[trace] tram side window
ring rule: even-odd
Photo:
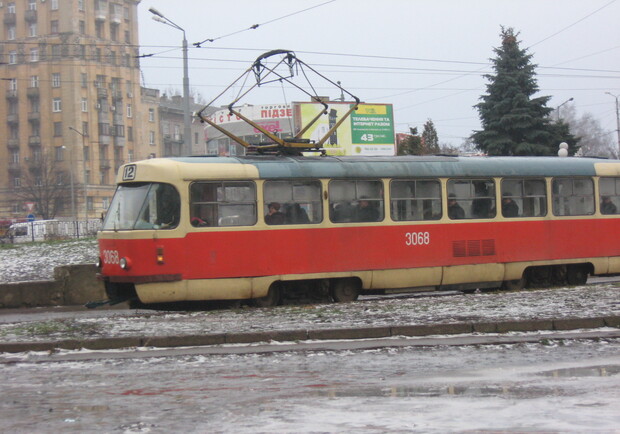
[[[453,179],[448,181],[448,215],[450,219],[469,219],[492,218],[496,216],[495,193],[495,185],[493,179]]]
[[[502,200],[502,204],[501,208],[503,217],[511,218],[516,217],[541,217],[547,215],[546,202],[546,185],[544,179],[504,179],[501,184]]]
[[[383,185],[381,181],[377,180],[334,180],[329,182],[329,196],[330,220],[337,223],[352,222],[375,222],[383,220]]]
[[[321,183],[317,181],[289,180],[291,181],[265,181],[263,190],[265,223],[269,224],[313,224],[322,222]]]
[[[393,221],[411,221],[434,220],[440,219],[442,215],[441,204],[441,188],[439,180],[393,180],[390,185],[390,189],[391,205],[390,210]]]
[[[600,213],[609,215],[618,213],[618,208],[620,205],[620,178],[614,177],[607,177],[605,178],[600,178],[599,182],[600,198]]]
[[[553,213],[557,216],[566,216],[589,215],[594,214],[594,188],[592,179],[588,178],[554,178],[552,184],[552,191]]]
[[[190,221],[193,226],[243,226],[254,225],[257,219],[256,214],[256,190],[254,182],[244,181],[220,181],[216,182],[194,182],[190,188],[190,208],[191,212]]]

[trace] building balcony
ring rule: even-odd
[[[10,161],[8,165],[8,170],[11,172],[19,172],[21,169],[20,163],[18,162],[14,162]]]
[[[6,13],[5,12],[3,21],[5,25],[12,25],[16,24],[16,14],[14,13]]]
[[[28,144],[30,146],[36,147],[37,146],[41,146],[41,137],[38,135],[34,135],[29,137]]]
[[[41,117],[41,116],[40,112],[29,112],[28,115],[28,121],[36,121],[36,122],[40,121]]]
[[[7,144],[8,148],[19,148],[19,143],[20,145],[19,139],[13,138],[9,138]]]
[[[111,141],[110,136],[108,135],[101,135],[101,134],[97,137],[99,137],[99,140],[98,141],[100,145],[109,145]]]
[[[108,97],[108,91],[107,89],[103,87],[99,87],[98,89],[97,87],[97,99],[107,99]]]
[[[37,11],[35,10],[26,10],[25,13],[25,20],[28,22],[36,22],[37,20]]]
[[[100,9],[96,9],[95,12],[95,20],[98,21],[105,21],[107,18],[107,11]]]
[[[110,160],[108,159],[100,159],[100,169],[105,170],[110,168]]]
[[[112,90],[111,93],[112,99],[115,100],[122,100],[123,98],[123,92],[119,90]]]
[[[117,136],[115,136],[114,139],[114,146],[123,147],[125,146],[125,137]]]
[[[18,95],[17,90],[13,90],[9,89],[6,92],[6,98],[9,99],[17,99]]]
[[[40,95],[40,89],[37,87],[28,87],[26,91],[27,97],[39,97]]]
[[[111,23],[117,24],[121,24],[123,20],[123,18],[121,14],[116,13],[112,13],[110,16],[110,19]]]
[[[15,124],[19,122],[19,115],[16,113],[9,113],[11,114],[7,114],[7,122],[10,124]]]

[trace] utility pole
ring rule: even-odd
[[[604,92],[609,95],[610,95],[615,98],[615,106],[616,116],[617,126],[616,133],[617,131],[618,151],[618,159],[620,159],[620,111],[619,106],[618,95],[615,95],[609,92]]]

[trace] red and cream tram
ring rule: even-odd
[[[304,290],[327,293],[336,301],[349,301],[366,292],[495,287],[518,288],[528,284],[582,284],[589,275],[620,274],[620,162],[600,159],[545,157],[316,157],[259,155],[242,157],[199,157],[152,159],[124,165],[118,173],[118,186],[99,235],[101,276],[111,299],[137,298],[143,303],[209,300],[253,300],[256,305],[276,305],[284,293]]]

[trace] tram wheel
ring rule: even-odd
[[[351,302],[357,300],[359,295],[360,285],[358,279],[338,279],[333,285],[331,292],[332,299],[336,302]]]
[[[567,281],[569,285],[583,285],[587,282],[588,274],[588,269],[586,265],[569,265],[567,272]]]
[[[516,291],[521,290],[525,287],[527,282],[525,276],[520,279],[504,281],[501,288],[502,290],[511,291]]]
[[[278,282],[274,282],[270,287],[266,296],[259,298],[255,298],[251,300],[251,304],[256,307],[272,307],[276,306],[280,304],[282,299],[282,287]]]

